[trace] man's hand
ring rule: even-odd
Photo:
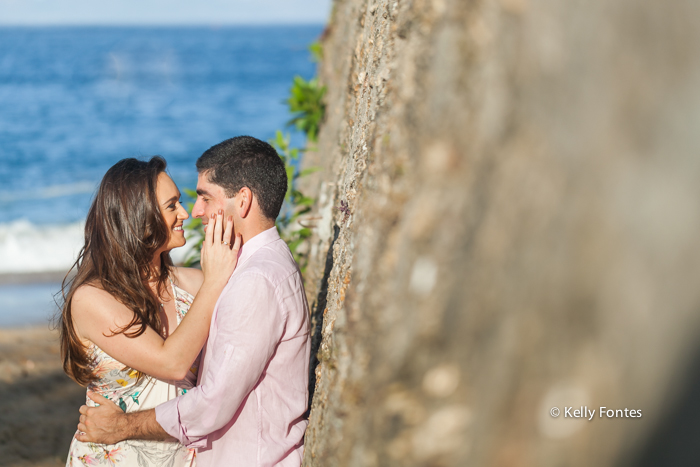
[[[98,407],[81,406],[80,411],[81,415],[78,427],[79,432],[75,437],[78,441],[105,444],[114,444],[127,439],[135,439],[159,441],[177,441],[164,430],[157,422],[154,409],[147,410],[126,414],[114,403],[88,390],[87,394],[89,398],[99,405]]]
[[[80,407],[80,421],[78,425],[78,429],[79,433],[75,436],[77,440],[84,442],[88,442],[104,444],[114,444],[127,438],[122,431],[127,422],[125,413],[115,404],[111,401],[88,390],[87,394],[89,398],[99,405],[98,407],[89,407],[85,405]]]

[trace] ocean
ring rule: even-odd
[[[122,158],[161,155],[168,161],[168,170],[179,187],[195,188],[196,180],[195,159],[207,148],[229,137],[246,134],[267,140],[280,128],[291,134],[293,144],[303,145],[303,136],[284,126],[290,117],[285,101],[294,75],[310,78],[316,72],[307,47],[320,35],[323,25],[302,26],[246,26],[217,28],[187,27],[88,27],[0,28],[0,277],[11,277],[21,273],[37,273],[68,270],[82,244],[82,225],[93,194],[105,170]],[[0,326],[15,326],[43,322],[55,309],[51,295],[59,290],[58,283],[29,279],[20,284],[0,283]]]

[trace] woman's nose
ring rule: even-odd
[[[183,207],[185,206],[180,205],[180,208],[178,214],[178,218],[184,220],[188,219],[189,218],[189,214],[185,208]]]

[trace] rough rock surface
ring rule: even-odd
[[[327,114],[316,153],[309,154],[305,164],[324,167],[316,179],[318,202],[307,280],[319,360],[304,459],[307,466],[541,466],[673,465],[693,454],[683,440],[698,438],[698,424],[699,406],[695,399],[700,328],[700,157],[700,3],[687,0],[573,0],[337,0],[325,39],[321,78],[328,87]],[[599,418],[599,407],[642,410],[642,418]],[[592,421],[563,417],[568,406],[596,410]],[[557,419],[549,414],[555,405],[563,412]]]

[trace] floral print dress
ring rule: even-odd
[[[93,370],[98,379],[88,385],[88,389],[110,400],[127,412],[132,412],[153,408],[162,403],[183,394],[196,383],[197,368],[199,361],[195,362],[185,380],[174,382],[161,381],[144,375],[139,381],[139,374],[136,370],[125,368],[124,364],[111,357],[96,345],[92,343],[88,350],[93,356]],[[113,445],[80,442],[73,437],[65,467],[103,466],[166,467],[195,467],[195,451],[175,442],[164,442],[137,440],[126,440]],[[177,314],[177,323],[179,324],[191,305],[194,298],[187,292],[174,285],[171,281]],[[86,398],[88,406],[96,406],[92,400]]]

